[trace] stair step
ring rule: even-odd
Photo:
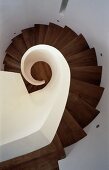
[[[70,56],[81,52],[85,50],[89,49],[89,47],[85,39],[81,33],[80,35],[76,37],[76,38],[71,41],[65,44],[67,45],[65,46],[60,50],[65,57],[66,59]]]
[[[96,55],[95,50],[93,47],[92,49],[88,49],[79,53],[72,55],[67,58],[67,60],[71,67],[78,66],[76,67],[83,66],[97,66],[97,59]]]
[[[31,73],[33,77],[34,78],[38,80],[45,80],[45,85],[50,81],[52,74],[52,73],[51,69],[47,63],[42,62],[38,62],[34,64],[34,65],[31,69]]]
[[[104,88],[102,87],[97,86],[92,84],[77,80],[73,79],[71,79],[70,92],[78,94],[80,98],[84,100],[90,104],[91,106],[96,107],[98,104],[100,100],[104,90]]]
[[[50,23],[47,30],[44,42],[44,44],[53,45],[54,42],[59,35],[59,33],[64,29],[58,25],[51,23]]]
[[[61,32],[58,32],[59,36],[58,36],[53,44],[53,46],[60,50],[61,49],[65,46],[67,45],[65,44],[67,44],[71,41],[77,37],[77,34],[68,27],[66,25],[62,30]]]
[[[48,158],[44,157],[46,158],[42,158],[38,160],[33,160],[24,164],[18,166],[10,170],[59,170],[58,160],[52,159],[50,157],[48,161]]]
[[[94,108],[86,102],[80,98],[77,94],[73,93],[70,92],[69,95],[67,104],[67,108],[68,110],[79,124],[82,128],[83,128],[89,124],[99,113],[99,111]]]
[[[21,70],[20,69],[16,67],[16,69],[14,66],[12,67],[6,64],[4,66],[4,71],[13,72],[17,73],[21,73]]]
[[[65,111],[59,127],[58,130],[58,134],[61,141],[64,147],[66,147],[80,140],[87,135],[86,134],[84,131],[76,121],[67,109]]]
[[[23,38],[22,34],[21,34],[17,36],[13,39],[12,40],[13,44],[15,47],[22,55],[26,52],[27,48]]]
[[[27,47],[28,48],[29,48],[35,45],[35,31],[34,27],[30,27],[32,28],[28,28],[23,30],[22,31],[23,38]]]
[[[12,58],[7,54],[6,54],[4,62],[4,65],[5,63],[8,67],[16,69],[16,68],[20,70],[20,63]]]
[[[97,85],[99,85],[101,81],[102,67],[100,66],[86,66],[84,67],[71,67],[71,70],[72,78],[75,79],[83,81]]]
[[[39,43],[38,44],[39,40],[39,32],[40,24],[36,24],[38,25],[35,25],[34,29],[34,33],[35,45],[38,45]]]
[[[66,157],[64,149],[61,141],[58,135],[59,134],[56,134],[53,141],[52,141],[57,151],[58,155],[58,159],[60,160],[65,158]]]
[[[45,40],[46,33],[48,28],[48,25],[43,25],[43,24],[40,24],[40,25],[39,24],[35,24],[35,28],[38,29],[39,32],[39,35],[38,35],[38,40],[37,37],[36,38],[38,42],[37,42],[38,44],[44,44],[44,40]],[[37,32],[37,31],[36,31]],[[36,35],[37,36],[37,35]]]
[[[9,55],[15,60],[19,62],[21,61],[22,55],[15,47],[12,42],[7,49],[6,52],[8,55]]]
[[[11,56],[8,54],[6,54],[4,60],[3,59],[3,64],[7,63],[9,59],[10,60],[14,62],[19,64],[20,62],[19,61],[15,59]]]
[[[53,160],[57,162],[58,160],[63,158],[65,157],[65,153],[63,149],[62,145],[59,139],[58,135],[57,134],[51,144],[49,144],[49,145],[38,150],[27,154],[22,156],[17,157],[7,161],[1,163],[0,166],[1,170],[2,168],[5,169],[9,169],[13,170],[17,168],[17,165],[19,169],[28,168],[28,167],[31,168],[34,166],[34,162],[35,160],[35,165],[37,168],[41,167],[42,169],[37,169],[40,170],[46,170],[44,169],[43,168],[47,166],[48,164],[48,169],[47,170],[49,170],[50,167],[49,166],[52,165],[52,162]],[[54,167],[52,168],[57,168],[57,165],[56,167],[52,166]],[[57,144],[58,142],[58,146]],[[51,164],[50,163],[51,161]]]

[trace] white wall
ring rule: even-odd
[[[81,141],[76,144],[66,148],[66,153],[69,153],[65,160],[60,161],[60,169],[63,170],[108,170],[109,168],[108,161],[109,163],[109,132],[108,134],[109,128],[108,124],[109,116],[109,79],[108,77],[109,69],[109,12],[108,8],[109,8],[109,0],[102,1],[104,0],[69,0],[67,8],[64,14],[64,17],[60,18],[60,25],[68,25],[78,33],[83,33],[89,43],[90,47],[94,46],[96,48],[99,64],[103,65],[103,70],[102,83],[101,85],[105,87],[105,91],[101,101],[98,107],[101,112],[97,118],[91,123],[89,127],[86,128],[86,131],[89,135]],[[57,19],[59,19],[59,11],[61,0],[4,0],[0,0],[0,68],[2,68],[2,62],[5,54],[5,50],[8,46],[11,39],[15,36],[14,33],[19,34],[20,30],[31,26],[35,23],[43,23],[47,24],[50,21],[56,22]],[[100,128],[96,129],[96,124],[100,124]],[[100,53],[104,54],[101,58]]]

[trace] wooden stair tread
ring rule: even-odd
[[[5,64],[4,67],[4,71],[13,72],[17,73],[21,73],[21,69],[20,71],[19,68],[11,67],[9,65]]]
[[[63,117],[61,121],[60,125],[58,129],[58,134],[61,141],[64,147],[66,147],[80,140],[84,137],[86,136],[86,134],[82,128],[80,126],[69,112],[67,109],[66,109],[63,115]]]
[[[22,55],[26,52],[27,48],[23,38],[22,34],[20,34],[13,39],[12,40],[13,44],[16,48]]]
[[[34,30],[34,35],[35,45],[38,45],[39,43],[38,44],[39,40],[39,32],[40,24],[36,24],[38,25],[35,25]]]
[[[17,50],[13,44],[12,42],[7,49],[6,52],[6,53],[12,57],[14,59],[20,62],[22,57],[22,54]]]
[[[47,30],[45,37],[44,44],[53,45],[54,42],[59,35],[59,34],[62,30],[63,28],[58,25],[51,23],[50,23]]]
[[[65,45],[67,46],[65,46],[60,50],[65,57],[66,59],[70,56],[76,54],[85,50],[89,49],[89,47],[85,39],[81,33],[79,36],[78,36],[74,39],[68,43]]]
[[[19,61],[14,59],[13,57],[8,54],[6,54],[4,60],[3,59],[3,64],[8,63],[8,61],[9,61],[13,62],[17,64],[17,62],[19,66],[20,62]]]
[[[86,102],[79,97],[78,94],[70,93],[68,99],[67,104],[67,108],[68,110],[79,124],[83,129],[86,126],[98,115],[99,111],[94,108]]]
[[[58,37],[53,44],[53,46],[60,50],[61,49],[65,46],[67,45],[65,44],[67,44],[75,38],[77,37],[77,34],[68,27],[66,26],[61,30],[60,35],[58,32],[59,36]]]
[[[40,44],[44,44],[45,37],[48,27],[48,25],[39,24],[35,24],[35,28],[38,29],[39,34],[37,38],[37,34],[36,37],[37,42],[36,43]],[[36,32],[37,32],[37,31],[36,30]]]
[[[78,94],[80,98],[84,100],[90,104],[91,106],[96,107],[98,104],[100,100],[103,93],[104,89],[105,88],[101,87],[85,82],[73,79],[71,79],[70,92]]]
[[[23,38],[27,47],[28,48],[29,48],[35,45],[35,31],[34,27],[30,27],[32,28],[28,28],[23,30],[22,31]]]
[[[18,166],[17,166],[10,170],[59,170],[58,160],[53,159],[49,159],[49,160],[45,157],[46,158],[42,158],[39,160],[35,160],[28,162],[24,163],[26,164],[22,164]]]
[[[31,69],[31,73],[33,77],[34,78],[38,80],[45,80],[45,84],[47,84],[51,78],[52,74],[51,67],[50,69],[49,65],[43,62],[39,62],[35,63]]]
[[[102,67],[100,66],[87,66],[83,67],[83,66],[81,67],[72,67],[71,70],[72,78],[83,81],[97,85],[99,85],[101,81],[101,79]]]
[[[62,159],[66,157],[66,155],[61,141],[57,133],[56,134],[53,141],[52,141],[57,151],[58,155],[58,159]]]
[[[16,167],[17,166],[21,165],[21,167],[27,167],[26,164],[29,163],[32,165],[34,160],[38,163],[36,164],[42,164],[44,163],[40,161],[42,160],[40,159],[45,160],[45,163],[49,162],[49,160],[54,160],[58,161],[59,159],[63,159],[65,157],[65,153],[63,149],[62,145],[59,138],[57,134],[56,135],[54,138],[54,139],[51,144],[42,148],[38,150],[19,157],[11,159],[12,160],[5,161],[1,163],[0,164],[0,168],[2,168],[6,169],[11,168],[11,169]]]
[[[20,70],[20,63],[12,58],[11,58],[7,53],[4,61],[4,65],[5,63],[8,67],[13,68],[15,68],[16,70],[16,68]]]
[[[71,67],[78,66],[76,67],[81,66],[97,66],[97,59],[96,55],[95,50],[93,47],[92,49],[88,49],[79,53],[72,55],[70,55],[70,56],[66,58]]]

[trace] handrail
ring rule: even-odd
[[[40,85],[44,83],[44,81],[39,81],[34,79],[31,75],[31,68],[33,64],[39,61],[43,61],[49,64],[52,71],[52,75],[51,79],[47,85],[42,89],[38,91],[29,94],[26,89],[25,85],[20,74],[18,73],[4,72],[0,72],[0,81],[1,87],[0,89],[3,97],[3,101],[0,101],[2,105],[2,111],[0,117],[1,117],[2,125],[0,135],[0,161],[4,161],[39,149],[50,144],[53,139],[55,135],[61,120],[65,107],[68,96],[70,83],[70,70],[68,65],[64,57],[56,48],[46,45],[38,45],[32,47],[26,51],[22,58],[21,63],[21,69],[22,73],[26,80],[32,84],[36,85]],[[8,82],[8,89],[5,87]],[[7,105],[4,104],[7,103]]]

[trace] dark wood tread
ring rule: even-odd
[[[49,158],[48,160],[45,156],[45,158],[41,158],[40,160],[35,160],[28,162],[24,164],[19,165],[14,168],[10,170],[59,170],[58,160],[53,159]]]
[[[101,87],[85,82],[73,79],[71,79],[70,92],[77,94],[78,94],[81,99],[84,100],[92,106],[95,107],[97,106],[102,96],[104,89],[105,88]]]
[[[66,58],[71,68],[72,67],[87,66],[97,66],[97,59],[96,55],[95,50],[93,47],[92,49],[88,49],[79,53],[72,55],[70,55],[70,56]]]
[[[66,59],[70,56],[81,52],[85,50],[89,49],[89,47],[85,39],[81,33],[79,36],[78,36],[74,39],[68,43],[65,45],[67,46],[65,46],[60,50]]]
[[[8,48],[7,47],[6,53],[9,55],[15,60],[19,62],[21,61],[22,55],[15,47],[13,43],[11,43]]]
[[[67,45],[65,44],[67,44],[71,41],[77,37],[77,34],[68,27],[66,25],[61,31],[58,37],[58,39],[57,37],[53,44],[53,46],[60,50],[61,49],[65,46]]]
[[[19,69],[19,73],[21,69],[20,66],[20,62],[17,61],[12,58],[12,57],[7,54],[6,53],[5,59],[3,63],[4,64],[11,68],[16,69],[14,70]]]
[[[35,24],[36,32],[37,33],[37,30],[39,33],[38,35],[36,34],[35,38],[36,37],[36,44],[43,44],[45,39],[45,36],[48,28],[48,25],[43,25],[43,24]],[[37,37],[38,36],[38,37]]]
[[[35,28],[34,27],[30,27],[32,28],[28,28],[23,30],[22,31],[23,38],[27,48],[29,48],[35,45]]]
[[[83,81],[93,84],[98,85],[100,85],[101,79],[102,70],[102,66],[83,66],[81,67],[72,67],[71,70],[72,78]]]
[[[4,71],[13,72],[18,73],[22,73],[20,72],[19,72],[19,68],[10,67],[9,65],[5,64],[4,67]]]
[[[82,128],[83,128],[89,124],[99,113],[99,111],[94,108],[86,102],[80,98],[78,94],[70,93],[68,99],[67,104],[67,108],[68,110],[78,123]]]
[[[53,45],[54,41],[59,37],[59,33],[64,29],[58,25],[51,23],[50,23],[47,30],[44,41],[44,44]]]
[[[18,51],[23,55],[27,50],[27,48],[23,38],[22,34],[20,34],[13,39],[12,40],[13,44]]]
[[[23,167],[27,168],[29,166],[32,168],[34,164],[34,160],[35,162],[35,166],[37,167],[41,167],[46,166],[46,164],[50,166],[50,162],[54,161],[57,162],[58,162],[59,159],[61,159],[65,158],[65,153],[62,145],[58,136],[57,134],[54,138],[54,139],[51,144],[45,147],[38,150],[16,158],[0,163],[0,169],[4,168],[2,169],[5,170],[9,170],[13,168],[13,170],[18,167],[19,168],[23,168]],[[40,170],[39,168],[38,170]],[[43,170],[42,168],[41,170]]]
[[[58,134],[61,141],[63,145],[63,147],[66,147],[71,145],[85,137],[86,135],[85,131],[83,130],[73,117],[67,109],[66,109],[63,115],[60,125],[58,129]]]

